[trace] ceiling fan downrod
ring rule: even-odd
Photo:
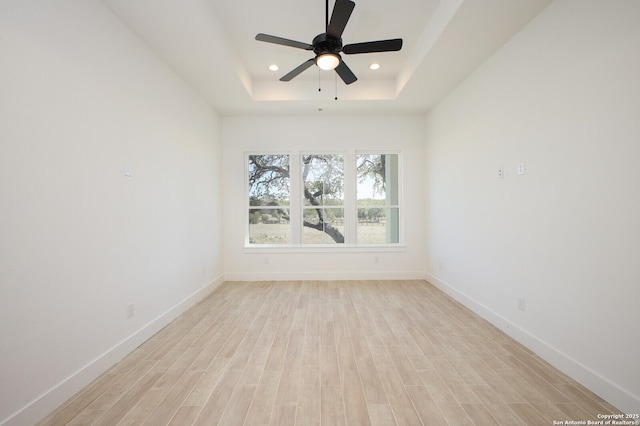
[[[329,0],[325,0],[325,6],[326,4],[325,13],[325,32],[327,31],[329,24]]]

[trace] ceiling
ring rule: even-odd
[[[342,56],[357,77],[359,81],[347,86],[331,71],[322,71],[313,66],[288,83],[278,79],[313,56],[313,52],[256,41],[254,37],[259,32],[308,43],[325,30],[325,0],[229,1],[225,0],[100,0],[152,50],[223,115],[324,114],[344,113],[355,114],[416,114],[426,112],[553,0],[358,0],[342,37],[344,44],[401,37],[404,42],[402,51]],[[380,63],[380,69],[375,71],[368,68],[372,62]],[[280,66],[276,72],[267,69],[272,63]],[[330,11],[334,0],[329,0]]]

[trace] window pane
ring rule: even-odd
[[[289,172],[289,155],[251,155],[248,157],[249,185],[249,198],[250,206],[276,206],[280,205],[289,206],[290,179]]]
[[[344,243],[344,208],[305,208],[303,212],[304,216],[303,227],[303,243],[308,244],[327,244]]]
[[[290,195],[289,154],[275,154],[271,155],[248,155],[249,199],[248,221],[249,225],[249,244],[289,244],[291,236],[291,227],[289,223],[290,215],[289,211]]]
[[[290,236],[289,213],[289,209],[249,209],[249,240],[250,244],[286,244],[290,243]]]
[[[360,154],[356,156],[357,178],[357,203],[359,206],[370,205],[398,205],[398,154]]]
[[[356,159],[358,219],[356,236],[358,244],[388,244],[399,243],[399,169],[398,154],[357,154]]]
[[[304,206],[342,206],[344,202],[344,160],[343,155],[337,154],[331,154],[327,155],[302,155],[302,178],[304,191],[303,194]]]
[[[358,208],[357,243],[362,244],[378,244],[399,243],[399,208],[381,208],[373,207],[371,208]]]

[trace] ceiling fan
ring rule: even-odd
[[[257,34],[255,40],[312,51],[317,55],[303,63],[282,77],[279,81],[290,81],[315,63],[320,68],[324,70],[334,70],[347,85],[354,82],[358,79],[342,59],[340,52],[348,55],[353,54],[395,51],[400,51],[403,42],[401,38],[365,42],[343,45],[341,36],[355,6],[354,2],[350,0],[336,0],[330,21],[328,16],[329,1],[326,0],[326,32],[316,36],[310,44],[261,33]]]

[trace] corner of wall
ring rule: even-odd
[[[640,404],[640,397],[632,394],[576,360],[510,321],[501,315],[431,274],[426,272],[427,281],[475,313],[489,322],[500,330],[538,355],[558,369],[608,402],[614,401],[617,407],[627,413],[636,413]]]
[[[58,407],[63,404],[101,375],[154,335],[189,309],[212,294],[224,280],[222,274],[184,299],[94,360],[74,373],[11,416],[0,423],[0,426],[16,426],[35,423],[41,420]]]

